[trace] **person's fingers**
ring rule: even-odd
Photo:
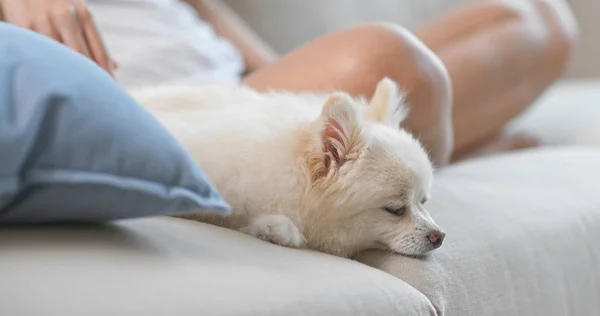
[[[87,6],[83,2],[75,6],[75,10],[78,21],[83,31],[83,35],[90,53],[90,56],[97,64],[108,72],[112,74],[112,67],[110,58],[99,31],[96,26],[92,16]]]
[[[73,11],[70,7],[65,7],[63,8],[57,9],[50,14],[50,19],[58,31],[63,43],[67,46],[87,57],[90,57],[90,53],[81,28]]]
[[[48,37],[60,42],[62,40],[61,39],[58,33],[49,19],[50,18],[44,18],[36,21],[32,23],[32,29],[37,32]]]
[[[14,20],[7,19],[7,22],[19,27],[31,30],[34,30],[34,26],[33,21],[32,23],[30,19],[26,19],[25,18],[21,19],[17,19],[13,21]]]
[[[25,3],[21,2],[16,3],[8,2],[4,0],[0,0],[0,6],[2,6],[3,13],[3,17],[5,21],[19,27],[32,30],[34,29],[33,22],[29,7]]]
[[[113,75],[114,76],[115,71],[118,70],[119,66],[119,64],[115,61],[111,59],[110,63],[111,71],[111,72]]]

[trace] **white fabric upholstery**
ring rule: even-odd
[[[448,233],[443,248],[425,260],[393,256],[374,251],[363,254],[359,259],[403,279],[426,295],[442,315],[456,316],[469,315],[587,316],[600,315],[600,172],[600,149],[546,149],[479,160],[457,165],[442,171],[438,177],[435,192],[429,208],[438,223]]]
[[[235,316],[300,315],[304,316],[343,315],[387,316],[392,315],[434,315],[432,304],[419,292],[402,281],[385,273],[356,262],[318,253],[288,249],[272,245],[236,232],[198,223],[163,218],[130,221],[104,227],[0,229],[0,315],[7,316],[95,316],[178,315]]]
[[[413,259],[374,251],[363,254],[359,259],[391,274],[387,274],[352,261],[322,254],[279,247],[227,230],[203,224],[174,219],[149,219],[129,221],[103,227],[27,228],[1,228],[0,235],[0,315],[45,315],[49,316],[110,315],[240,315],[435,315],[434,305],[441,315],[476,315],[589,316],[600,315],[600,228],[600,149],[564,148],[539,150],[463,163],[444,170],[439,174],[429,209],[448,234],[444,246],[427,259]]]
[[[525,113],[513,122],[509,128],[509,133],[525,132],[538,138],[546,145],[585,145],[600,146],[600,79],[595,80],[570,80],[559,83],[550,89]]]

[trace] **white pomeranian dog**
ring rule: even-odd
[[[386,78],[379,83],[370,101],[353,98],[345,93],[337,92],[326,95],[282,93],[278,92],[262,93],[240,86],[187,86],[177,85],[133,91],[132,95],[166,127],[186,148],[232,208],[232,215],[196,214],[184,217],[234,229],[279,245],[297,248],[304,247],[343,257],[349,257],[364,249],[381,248],[408,255],[421,255],[440,247],[445,236],[424,207],[432,184],[433,167],[421,144],[399,126],[406,113],[402,95],[394,81]]]

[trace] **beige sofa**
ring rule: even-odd
[[[478,315],[600,316],[600,158],[600,81],[566,81],[556,86],[529,111],[511,125],[510,132],[526,131],[538,135],[551,147],[469,161],[443,169],[437,175],[430,211],[447,233],[445,245],[426,259],[414,259],[376,251],[363,253],[357,258],[361,263],[304,250],[296,250],[275,246],[235,232],[199,223],[169,218],[139,219],[92,227],[0,228],[0,316],[159,315],[229,315],[234,316],[307,315],[444,315],[455,316]]]
[[[233,316],[294,315],[521,315],[600,316],[600,200],[598,179],[600,175],[600,149],[574,147],[538,150],[469,162],[442,170],[438,176],[430,211],[448,233],[445,245],[427,259],[413,259],[375,251],[362,254],[359,259],[375,268],[353,261],[313,252],[283,248],[231,231],[199,223],[167,218],[132,220],[99,227],[0,229],[0,315],[14,316],[145,315],[229,315]]]

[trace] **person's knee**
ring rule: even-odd
[[[434,159],[439,165],[447,162],[451,154],[452,148],[452,122],[451,118],[452,96],[452,86],[448,72],[442,61],[411,32],[403,27],[386,23],[378,23],[360,26],[352,30],[357,38],[355,47],[346,47],[345,56],[345,67],[351,68],[354,75],[359,77],[353,79],[372,89],[381,78],[388,77],[398,82],[401,89],[408,93],[408,102],[411,109],[405,126],[416,133],[419,138],[426,144]],[[372,93],[366,90],[363,94]]]
[[[574,49],[579,37],[579,27],[575,16],[569,4],[563,0],[535,0],[536,6],[540,15],[544,21],[550,38],[549,50],[555,50],[555,54],[562,56],[559,61],[562,65],[561,69],[566,66]]]
[[[388,23],[373,23],[356,27],[345,31],[350,40],[341,44],[338,54],[338,66],[344,68],[343,72],[350,72],[369,80],[376,81],[383,77],[387,76],[399,82],[402,88],[406,90],[412,90],[418,84],[430,85],[432,90],[441,90],[449,88],[449,80],[446,68],[436,55],[430,50],[411,32],[403,27]]]
[[[574,13],[568,2],[564,0],[537,0],[539,6],[542,11],[544,7],[547,9],[553,14],[556,21],[566,40],[572,45],[576,42],[579,37],[579,25]]]
[[[579,28],[577,20],[570,6],[566,0],[531,0],[527,1],[517,0],[497,0],[502,4],[514,12],[524,21],[531,26],[532,30],[538,31],[539,37],[543,46],[548,47],[562,53],[562,55],[567,56],[571,53],[579,37]]]

